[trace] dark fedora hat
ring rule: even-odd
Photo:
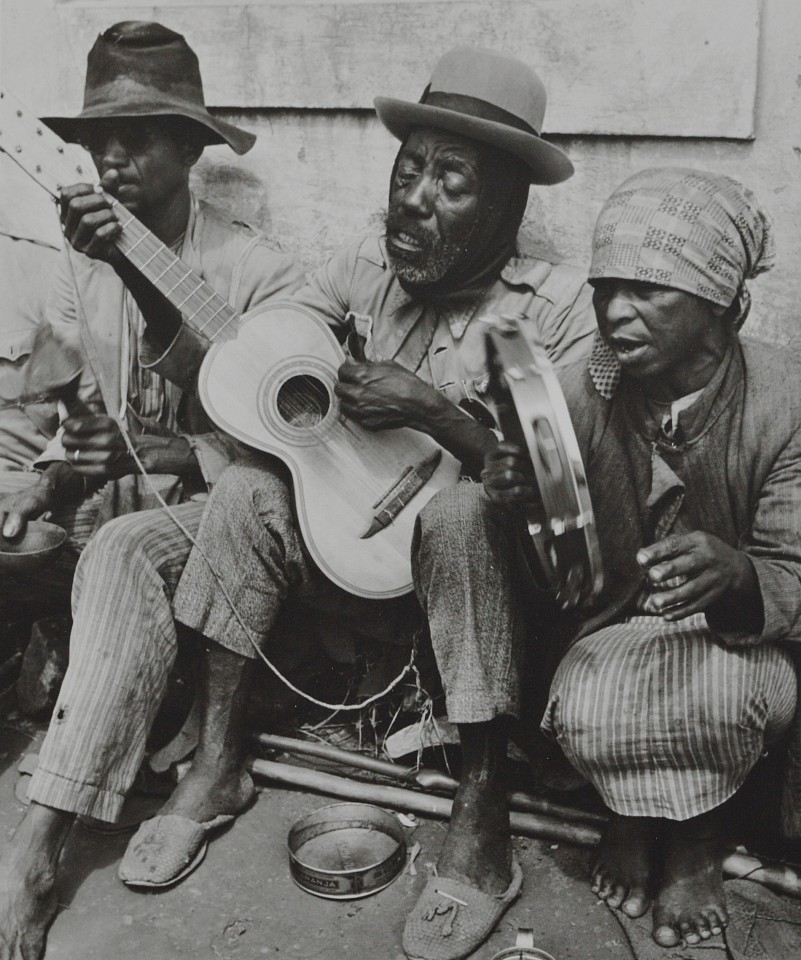
[[[195,121],[204,128],[208,145],[227,142],[237,154],[245,154],[255,143],[255,135],[210,115],[206,107],[197,57],[181,35],[155,22],[125,21],[113,25],[98,37],[88,55],[83,109],[76,118],[46,117],[42,120],[66,141],[77,141],[82,124],[98,119],[179,115]]]
[[[413,127],[434,127],[487,143],[517,156],[529,166],[531,184],[555,184],[568,179],[574,172],[573,165],[564,152],[540,137],[546,104],[546,93],[542,81],[532,69],[516,58],[487,50],[471,48],[457,48],[443,55],[435,66],[429,85],[418,103],[380,97],[373,100],[377,115],[386,128],[398,139],[404,140]]]

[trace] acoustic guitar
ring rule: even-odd
[[[458,481],[461,464],[427,435],[407,428],[370,432],[342,415],[333,387],[345,355],[327,323],[311,311],[290,302],[273,302],[260,306],[242,316],[115,199],[107,195],[123,227],[115,245],[182,314],[186,324],[213,343],[199,372],[199,394],[208,415],[221,429],[252,448],[281,458],[292,473],[298,519],[307,549],[320,569],[336,584],[351,593],[371,599],[387,599],[412,590],[410,550],[416,515],[437,491]],[[63,186],[94,178],[94,166],[81,148],[65,143],[5,91],[0,92],[0,149],[56,198]]]

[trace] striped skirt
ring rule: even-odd
[[[779,738],[793,720],[796,697],[796,674],[788,653],[776,646],[727,647],[708,630],[703,614],[670,624],[657,617],[640,616],[605,628],[577,642],[567,653],[555,675],[542,728],[556,738],[570,762],[595,786],[608,807],[620,815],[687,820],[717,807],[738,790],[766,744]]]

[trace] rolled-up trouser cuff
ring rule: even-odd
[[[119,818],[126,794],[110,791],[94,785],[74,781],[38,767],[34,772],[28,788],[28,795],[30,800],[44,806],[109,822],[116,822]]]

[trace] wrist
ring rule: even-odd
[[[142,465],[147,473],[160,473],[182,476],[197,470],[197,462],[191,445],[185,437],[173,436],[168,437],[141,435],[133,439],[134,446]]]
[[[51,510],[57,506],[66,502],[80,499],[85,490],[85,479],[66,461],[54,461],[47,466],[41,475],[37,487],[38,504],[43,512]]]
[[[730,590],[733,595],[741,599],[753,599],[759,592],[759,586],[756,572],[749,556],[741,551],[737,551],[737,563],[734,581]]]
[[[458,416],[460,412],[445,396],[432,387],[421,399],[416,416],[408,423],[411,427],[425,433],[437,439],[443,432],[447,432],[449,425],[453,422],[454,416]]]

